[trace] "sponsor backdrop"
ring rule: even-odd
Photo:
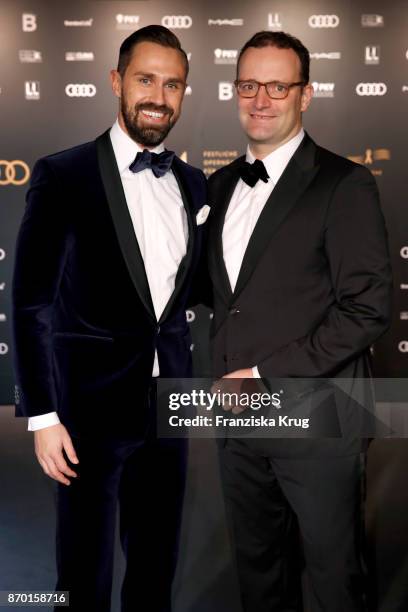
[[[388,225],[395,278],[395,305],[392,329],[374,348],[376,371],[379,376],[404,376],[408,365],[408,247],[405,154],[407,123],[404,117],[408,96],[408,10],[403,0],[388,3],[366,0],[358,2],[285,0],[280,2],[257,1],[255,5],[237,1],[215,2],[147,1],[129,2],[102,0],[63,3],[44,0],[0,1],[0,50],[3,60],[0,70],[0,101],[2,121],[0,169],[0,403],[11,403],[13,386],[10,322],[10,297],[14,242],[24,205],[24,198],[33,164],[38,157],[92,139],[113,123],[117,102],[111,93],[108,72],[115,64],[120,43],[132,31],[150,23],[160,23],[175,31],[189,55],[191,70],[183,114],[167,144],[186,160],[203,169],[207,175],[233,159],[244,150],[245,142],[236,119],[236,104],[233,83],[238,50],[249,36],[259,29],[284,30],[299,36],[312,53],[311,77],[315,91],[315,99],[305,117],[306,128],[318,143],[368,167],[377,179]],[[207,351],[202,349],[210,313],[199,309],[188,313],[195,335],[195,358],[200,367],[206,364]],[[106,287],[108,292],[110,270],[106,270]]]
[[[0,104],[2,124],[0,150],[0,405],[13,402],[12,350],[10,324],[10,301],[14,243],[24,206],[24,199],[33,165],[38,157],[93,139],[113,123],[117,108],[109,83],[109,69],[115,67],[120,43],[132,31],[150,23],[161,23],[176,32],[190,58],[191,70],[183,114],[168,143],[183,159],[203,169],[207,176],[245,150],[245,140],[238,125],[233,84],[238,49],[257,29],[285,30],[298,36],[310,50],[312,58],[311,75],[316,97],[305,117],[305,127],[318,143],[369,168],[377,180],[388,226],[395,279],[394,319],[391,330],[374,348],[376,374],[383,377],[404,377],[408,363],[408,223],[406,165],[407,122],[404,115],[408,94],[408,8],[403,0],[385,1],[259,0],[254,4],[238,0],[196,2],[161,0],[140,1],[96,0],[92,1],[0,0]],[[406,609],[407,575],[403,576],[404,555],[402,511],[405,472],[402,463],[406,447],[376,440],[369,473],[369,525],[373,564],[384,612]],[[23,424],[5,420],[10,411],[4,408],[4,456],[10,460],[10,471],[3,472],[7,521],[23,507],[35,514],[37,506],[27,502],[26,486],[38,482],[39,469],[32,467],[32,482],[28,480],[26,465],[32,458]],[[194,355],[201,374],[208,370],[206,335],[210,314],[205,308],[187,312],[195,337]],[[221,550],[216,562],[209,546],[206,570],[198,572],[204,579],[212,566],[222,578],[221,564],[227,546],[219,533],[220,507],[205,511],[206,495],[194,493],[195,503],[200,505],[200,517],[208,517]],[[14,541],[34,542],[31,530],[21,533],[21,520],[17,528],[8,523],[5,560],[15,559],[24,564],[24,554],[15,556]],[[48,567],[43,586],[51,585],[50,550],[37,551],[41,568]],[[217,610],[214,606],[205,607],[205,584],[201,597],[177,610]],[[197,453],[192,468],[207,467],[208,455]],[[38,516],[52,516],[51,492],[48,488],[48,511],[38,510]],[[50,546],[49,519],[41,532]],[[203,469],[201,482],[208,483],[209,469]],[[110,289],[110,270],[106,269],[106,292]],[[33,487],[33,499],[41,500],[37,487]],[[226,602],[222,609],[239,610]],[[14,472],[22,462],[26,466],[19,472]],[[17,495],[14,482],[22,483]],[[392,504],[391,521],[387,504]],[[11,506],[18,499],[18,509]]]

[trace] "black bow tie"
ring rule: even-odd
[[[257,158],[254,163],[251,164],[245,161],[239,168],[239,173],[242,180],[252,188],[257,183],[259,179],[266,183],[268,182],[269,176],[264,165],[262,161]]]
[[[146,149],[142,152],[138,152],[134,161],[130,164],[129,169],[134,173],[150,168],[157,179],[163,176],[170,170],[175,154],[174,152],[166,150],[159,154],[157,154]]]

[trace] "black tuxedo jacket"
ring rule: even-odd
[[[142,257],[133,228],[108,131],[94,141],[39,160],[34,168],[24,216],[18,238],[13,288],[15,352],[16,371],[19,389],[18,413],[29,417],[57,410],[61,420],[75,430],[105,422],[111,427],[132,428],[136,431],[145,425],[146,397],[151,379],[155,348],[157,348],[161,377],[187,377],[191,375],[190,333],[186,322],[185,308],[201,250],[203,226],[196,223],[196,214],[206,202],[206,182],[202,172],[175,158],[172,169],[179,185],[188,220],[189,237],[186,254],[179,267],[174,291],[159,321],[156,320]]]
[[[306,135],[290,161],[262,211],[246,250],[235,289],[231,290],[223,258],[222,233],[226,211],[239,177],[238,170],[244,156],[211,175],[209,183],[209,203],[211,207],[209,234],[209,269],[214,289],[214,316],[212,326],[212,336],[215,374],[221,376],[228,372],[257,365],[262,377],[343,377],[347,379],[370,376],[370,345],[387,329],[390,319],[391,289],[392,281],[384,220],[380,207],[376,183],[367,169],[318,146]]]

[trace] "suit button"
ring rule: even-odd
[[[239,307],[238,306],[234,306],[230,308],[229,313],[229,314],[234,315],[238,314],[239,313],[240,313]]]
[[[227,356],[225,353],[223,356],[223,361],[226,362],[227,362]]]
[[[158,325],[156,329],[157,335],[161,334],[160,333],[160,326]]]

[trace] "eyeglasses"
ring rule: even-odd
[[[252,98],[256,96],[261,86],[264,86],[269,97],[273,99],[283,99],[287,97],[291,88],[297,86],[302,86],[306,84],[304,81],[289,83],[285,83],[274,81],[263,83],[253,80],[235,80],[234,82],[238,95],[245,98]]]

